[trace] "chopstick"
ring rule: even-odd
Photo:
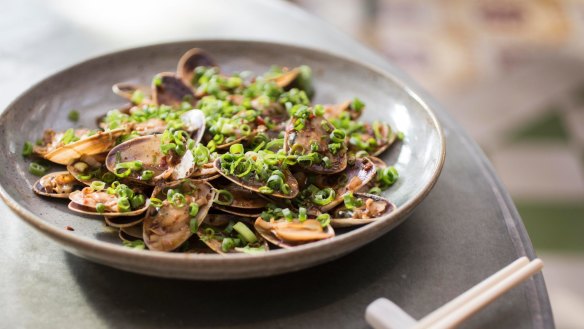
[[[526,257],[521,257],[473,287],[460,295],[441,307],[426,316],[419,321],[415,327],[417,329],[427,328],[431,325],[467,303],[474,298],[478,296],[483,292],[492,287],[502,280],[529,263],[529,259]]]
[[[484,307],[509,290],[541,270],[544,264],[539,258],[529,262],[528,257],[521,257],[515,261],[436,310],[417,322],[408,314],[392,302],[384,298],[379,299],[370,304],[366,311],[366,321],[376,329],[442,329],[455,327]]]
[[[503,294],[515,286],[529,278],[534,274],[540,271],[543,267],[543,263],[540,259],[536,259],[521,267],[490,287],[485,289],[474,297],[469,298],[467,302],[460,306],[430,325],[431,329],[443,329],[455,327]],[[414,326],[416,329],[425,327]]]

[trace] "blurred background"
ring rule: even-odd
[[[436,0],[341,0],[331,1],[293,0],[299,5],[375,49],[409,74],[440,101],[450,113],[482,147],[516,204],[538,254],[547,263],[544,272],[558,329],[584,328],[584,16],[584,0]]]
[[[546,261],[545,276],[558,329],[584,328],[584,162],[584,0],[339,0],[333,1],[289,0],[376,50],[405,71],[439,100],[450,113],[481,146],[514,199],[538,254]],[[229,26],[246,26],[246,17],[238,17],[237,21],[219,22],[212,17],[221,17],[221,0],[210,1],[207,7],[188,11],[189,0],[158,1],[154,0],[128,1],[25,0],[21,1],[0,0],[1,18],[0,72],[12,80],[11,86],[0,94],[0,109],[35,82],[71,64],[108,51],[164,41],[190,39],[194,33],[211,34],[216,37],[238,37]],[[256,32],[271,40],[278,40],[277,18],[266,18],[267,29]],[[33,33],[47,41],[40,44],[27,44],[24,37]]]

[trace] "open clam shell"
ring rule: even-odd
[[[305,120],[304,127],[299,131],[296,130],[294,124],[295,121],[293,117],[286,127],[286,131],[284,141],[284,148],[287,153],[297,152],[297,148],[302,149],[302,154],[307,154],[311,152],[313,143],[317,146],[317,152],[323,157],[327,157],[330,161],[330,166],[326,166],[324,162],[318,163],[312,163],[309,165],[302,165],[304,169],[315,173],[326,174],[333,174],[343,171],[347,165],[347,153],[346,142],[341,142],[341,148],[334,154],[330,151],[329,146],[332,142],[330,133],[336,128],[322,116],[314,116]]]
[[[78,159],[84,155],[95,155],[109,151],[115,145],[116,139],[127,132],[124,128],[105,131],[102,131],[90,136],[81,138],[80,140],[65,145],[61,145],[43,155],[44,158],[55,163],[66,165],[72,161]]]
[[[330,225],[336,228],[357,226],[370,223],[385,215],[390,213],[396,209],[395,205],[385,198],[376,195],[361,193],[355,193],[354,197],[362,201],[363,205],[354,209],[349,209],[343,204],[332,210]]]
[[[214,203],[213,208],[217,209],[230,214],[242,217],[251,218],[256,218],[261,215],[262,211],[262,209],[257,208],[253,209],[239,208],[227,206],[225,206]]]
[[[131,226],[119,227],[119,234],[120,238],[124,241],[128,241],[141,240],[143,239],[143,228],[141,223]]]
[[[104,217],[106,224],[112,227],[120,228],[124,228],[136,226],[142,222],[144,218],[144,215],[140,214],[141,215],[133,216],[116,216],[112,217],[107,215],[105,216]]]
[[[172,72],[164,72],[158,74],[153,81],[151,88],[152,90],[152,96],[154,103],[160,105],[179,106],[184,101],[191,101],[195,99],[195,96],[191,87],[187,85]]]
[[[128,217],[141,215],[148,209],[149,203],[148,199],[141,208],[125,212],[121,212],[109,209],[103,212],[99,212],[95,209],[98,203],[107,204],[117,204],[118,199],[116,195],[111,195],[104,191],[93,191],[89,186],[80,191],[75,191],[70,194],[69,198],[71,201],[68,206],[69,209],[76,212],[88,215],[114,217]]]
[[[60,171],[47,174],[34,183],[33,190],[37,194],[49,197],[66,199],[74,191],[82,188],[83,184],[76,180],[75,177],[66,171]]]
[[[351,162],[342,173],[334,175],[326,175],[316,176],[315,185],[321,189],[329,187],[335,191],[335,197],[332,202],[322,206],[315,206],[315,208],[322,212],[327,212],[343,202],[343,196],[349,192],[356,192],[371,181],[372,181],[376,174],[376,166],[367,158],[353,159]]]
[[[222,176],[239,185],[245,188],[255,192],[260,193],[259,188],[266,185],[258,181],[252,180],[247,181],[243,179],[227,173],[221,171],[221,159],[219,158],[215,160],[214,165],[215,167]],[[298,187],[298,183],[290,171],[286,169],[281,170],[284,175],[284,182],[289,185],[290,189],[290,194],[284,194],[279,191],[269,194],[274,197],[285,198],[293,198],[297,195],[299,191]]]
[[[381,159],[377,157],[373,156],[367,156],[368,159],[375,165],[376,171],[377,172],[378,172],[383,169],[387,168],[387,164]],[[368,191],[376,185],[376,179],[374,176],[368,183],[358,190],[358,192],[363,193],[368,193]]]
[[[351,106],[353,101],[346,101],[339,104],[334,104],[324,105],[325,111],[324,115],[326,119],[331,120],[340,117],[343,113],[347,112],[352,120],[357,120],[361,115],[363,111],[358,111],[354,110]]]
[[[210,184],[203,182],[197,182],[189,179],[156,187],[152,196],[164,200],[160,208],[151,207],[143,223],[143,233],[144,241],[150,250],[169,251],[177,248],[193,235],[191,228],[191,220],[196,221],[198,227],[200,227],[212,204],[215,192]],[[181,207],[175,206],[167,200],[167,193],[169,189],[178,190],[185,198],[185,204]],[[190,203],[196,203],[199,208],[195,217],[193,219],[189,214]]]
[[[105,164],[105,159],[108,154],[101,153],[103,154],[92,155],[94,156],[85,155],[76,160],[70,162],[67,166],[67,171],[77,179],[77,180],[86,185],[90,185],[94,181],[101,181],[104,174],[109,172]]]
[[[201,110],[195,109],[186,112],[181,115],[181,119],[183,122],[185,132],[186,130],[190,134],[192,139],[198,144],[201,140],[205,131],[206,122],[204,113]]]
[[[160,147],[161,143],[161,134],[157,134],[134,138],[116,146],[108,154],[105,163],[108,170],[116,174],[116,165],[121,162],[142,161],[142,170],[138,171],[132,171],[126,179],[149,185],[153,185],[158,181],[166,179],[171,175],[173,170],[165,154],[163,154]],[[141,175],[144,170],[151,170],[154,174],[152,179],[146,181],[141,179]]]
[[[217,204],[217,202],[214,203],[214,207],[222,206],[231,208],[254,209],[260,209],[266,207],[268,201],[260,196],[259,194],[252,191],[236,183],[224,178],[223,178],[212,181],[211,185],[218,190],[224,190],[230,193],[233,198],[232,202],[228,204]]]
[[[360,138],[363,143],[371,139],[375,139],[377,145],[374,149],[369,151],[370,155],[377,156],[384,152],[387,148],[393,144],[397,138],[397,134],[393,131],[389,124],[377,121],[372,124],[366,123],[363,125],[364,131],[358,133],[359,137],[353,136],[351,138]],[[349,151],[356,152],[360,150],[350,143],[349,146]]]
[[[214,180],[220,177],[222,177],[221,176],[218,171],[214,166],[213,162],[208,163],[196,168],[195,169],[191,175],[190,178],[198,181],[209,181]]]
[[[330,224],[323,228],[319,222],[313,219],[309,219],[301,223],[298,219],[291,221],[284,219],[274,220],[267,222],[260,217],[256,219],[254,226],[257,232],[266,240],[279,247],[287,249],[299,245],[321,240],[333,238],[336,234]]]
[[[121,97],[130,101],[135,104],[143,104],[151,103],[151,89],[147,86],[133,83],[129,82],[121,82],[113,85],[112,90],[115,94]],[[136,101],[138,100],[134,98],[137,92],[141,93],[143,97],[139,103]]]
[[[215,226],[203,223],[202,227],[196,232],[202,242],[206,244],[210,249],[219,254],[236,253],[244,253],[246,249],[239,248],[235,248],[227,250],[223,250],[222,245],[224,238],[238,238],[238,233],[234,230],[227,234],[223,229],[230,223],[228,222],[224,225]],[[245,224],[255,235],[258,240],[249,247],[263,249],[264,252],[269,251],[269,246],[266,240],[256,232],[253,232],[253,227],[245,223],[245,221],[238,221]],[[218,233],[210,235],[206,232],[210,229]],[[232,216],[231,221],[235,220]]]
[[[209,67],[216,67],[217,65],[208,53],[203,50],[199,48],[194,48],[189,50],[184,54],[180,57],[177,67],[177,76],[182,80],[185,85],[190,86],[194,86],[195,82],[193,81],[194,75],[194,70],[198,67],[202,66]]]

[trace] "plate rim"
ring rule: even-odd
[[[411,88],[400,78],[376,66],[334,52],[292,43],[243,39],[193,39],[152,44],[122,49],[94,56],[54,72],[29,87],[5,107],[0,117],[0,126],[3,126],[9,111],[32,91],[48,81],[76,70],[88,64],[126,53],[162,47],[169,47],[183,45],[188,48],[199,43],[231,43],[243,45],[270,46],[278,46],[297,51],[308,51],[363,67],[392,81],[418,103],[428,116],[439,137],[440,154],[431,176],[425,187],[393,212],[372,223],[357,228],[346,234],[336,236],[334,239],[319,241],[289,249],[272,250],[267,253],[258,255],[238,254],[217,255],[213,254],[195,254],[173,253],[147,250],[141,251],[99,240],[77,235],[47,222],[21,205],[0,184],[0,197],[16,215],[37,230],[63,245],[67,251],[77,253],[77,249],[86,252],[99,254],[112,260],[119,257],[138,258],[155,263],[170,262],[183,262],[185,266],[197,264],[204,265],[214,265],[225,262],[249,265],[252,262],[269,263],[273,260],[290,257],[301,257],[309,254],[315,249],[335,249],[334,247],[343,243],[351,243],[356,246],[334,255],[339,256],[371,242],[403,222],[408,216],[426,197],[434,187],[443,169],[446,155],[446,141],[442,127],[431,107]],[[241,275],[226,278],[237,278],[256,277],[272,275],[272,273],[257,273],[253,275]],[[298,267],[304,268],[334,257],[331,251],[327,257],[320,257],[318,261],[310,261],[311,265]],[[364,242],[359,242],[359,236],[368,234],[378,236]],[[274,271],[280,273],[295,271],[290,269],[282,271]],[[125,270],[137,272],[125,266]],[[90,257],[96,262],[105,263]],[[107,262],[107,266],[115,266]],[[180,276],[169,275],[173,277],[186,277]]]

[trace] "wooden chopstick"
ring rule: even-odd
[[[455,310],[461,307],[486,290],[492,287],[508,276],[529,263],[529,259],[526,257],[521,257],[481,282],[460,295],[436,310],[421,319],[414,328],[419,329],[429,328],[434,323],[443,318]]]
[[[490,281],[485,286],[486,288],[479,289],[462,303],[459,302],[458,306],[445,313],[438,319],[431,324],[428,328],[439,329],[453,328],[506,292],[515,286],[529,278],[543,268],[543,262],[539,259],[535,259],[527,264],[523,261],[519,262],[519,260],[504,269],[511,269],[504,272],[503,275],[498,275],[501,271],[498,272],[475,287],[480,286],[486,281]],[[516,263],[520,264],[512,267],[510,267]],[[491,280],[495,275],[495,279]]]

